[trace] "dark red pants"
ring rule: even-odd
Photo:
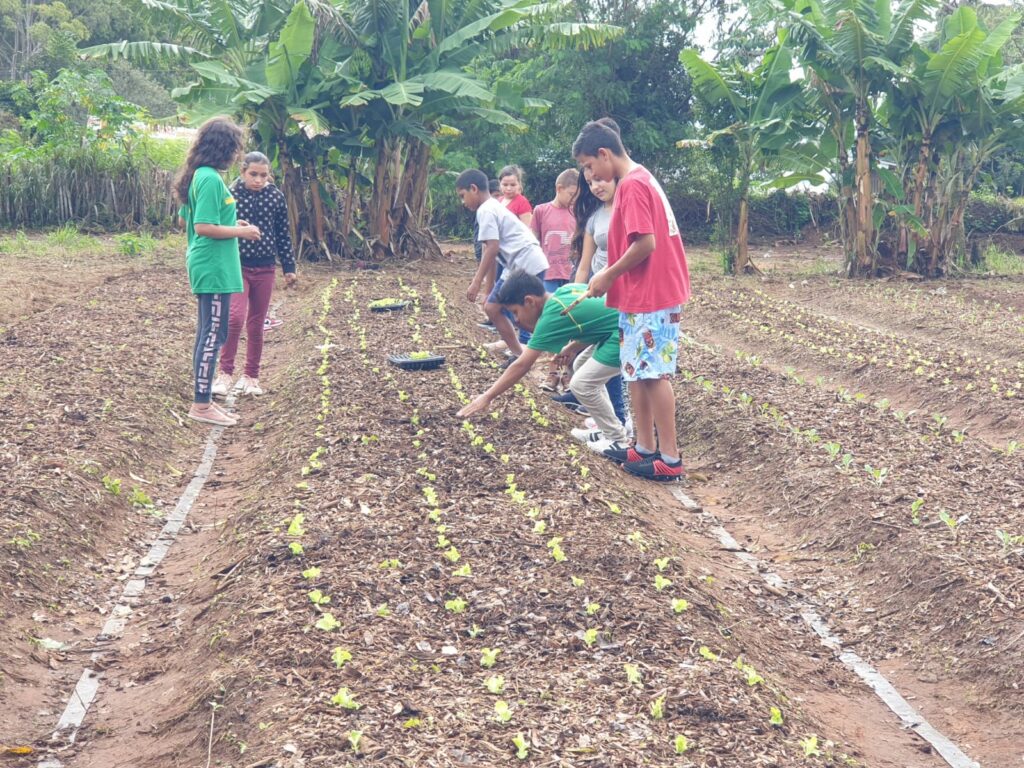
[[[274,267],[242,268],[244,292],[232,295],[227,340],[221,352],[220,371],[233,375],[236,352],[244,325],[247,339],[244,375],[258,379],[263,346],[264,334],[264,323],[270,304],[276,276]]]

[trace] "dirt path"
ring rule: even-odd
[[[732,340],[721,328],[685,350],[690,377],[680,380],[680,422],[694,476],[688,492],[749,551],[788,582],[775,589],[718,542],[711,518],[685,509],[665,488],[642,485],[563,437],[573,418],[531,388],[510,394],[490,417],[463,423],[451,416],[458,399],[480,391],[496,374],[471,309],[460,299],[461,265],[430,265],[434,281],[408,269],[383,274],[311,272],[303,292],[286,296],[285,324],[268,343],[264,398],[242,404],[243,423],[223,436],[215,468],[183,531],[132,613],[75,747],[59,754],[66,768],[161,768],[185,765],[292,768],[370,762],[383,765],[510,765],[521,747],[530,765],[860,766],[938,768],[946,764],[823,646],[800,617],[801,607],[816,606],[850,646],[886,673],[924,715],[985,767],[1019,762],[1013,675],[1019,564],[990,538],[994,524],[1016,530],[1005,516],[1020,476],[1020,456],[1001,456],[912,415],[904,420],[828,388],[704,345]],[[406,373],[387,366],[386,355],[411,348],[445,350],[449,366],[435,373]],[[940,503],[952,510],[974,505],[954,538],[936,525]],[[365,305],[386,295],[413,302],[405,313],[376,315]],[[75,671],[58,678],[34,668],[24,678],[66,694]],[[195,442],[174,459],[179,490],[199,459]],[[10,720],[3,742],[42,744],[41,735]],[[876,486],[860,466],[887,466],[893,474]],[[927,501],[918,526],[905,519],[919,492]],[[854,454],[858,475],[834,467],[846,450]],[[832,440],[844,446],[833,463],[821,447]]]

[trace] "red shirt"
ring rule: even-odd
[[[559,207],[551,203],[541,203],[534,209],[531,227],[539,242],[549,263],[544,280],[567,280],[573,277],[574,271],[570,258],[571,244],[576,227],[575,217],[572,208]]]
[[[531,203],[524,195],[520,194],[511,200],[502,199],[501,202],[509,211],[518,217],[524,214],[531,213],[533,209]]]
[[[654,234],[655,248],[648,258],[615,280],[606,297],[606,305],[627,313],[642,313],[658,311],[684,304],[690,298],[690,284],[684,248],[673,212],[660,184],[643,166],[637,166],[620,181],[616,189],[611,220],[608,233],[608,265],[613,265],[623,256],[633,241],[643,235]]]

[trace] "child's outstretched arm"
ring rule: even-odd
[[[487,410],[493,400],[511,388],[525,376],[542,353],[536,350],[525,347],[522,354],[510,365],[487,391],[477,397],[457,413],[458,417],[468,417]]]

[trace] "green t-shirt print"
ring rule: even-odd
[[[195,224],[210,224],[234,227],[237,223],[235,200],[217,170],[204,166],[197,169],[190,186],[188,205],[181,209],[186,222],[188,245],[186,261],[192,292],[196,294],[225,293],[240,293],[243,288],[238,242],[237,238],[215,239],[196,235]]]
[[[599,363],[612,367],[619,367],[618,323],[620,314],[616,309],[607,307],[603,298],[587,298],[563,317],[562,311],[587,290],[587,284],[567,284],[557,289],[546,302],[527,347],[539,351],[557,353],[571,340],[597,345],[593,357]]]

